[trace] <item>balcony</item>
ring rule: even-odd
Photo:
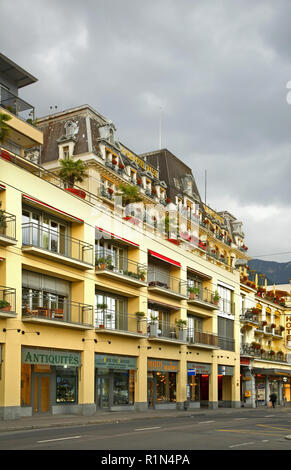
[[[8,318],[15,317],[16,315],[16,291],[14,288],[10,288],[5,286],[0,286],[0,318]]]
[[[122,335],[136,337],[146,336],[147,332],[147,326],[146,319],[133,315],[123,312],[119,312],[105,308],[98,308],[98,305],[95,311],[95,329],[100,333],[108,333],[118,335]]]
[[[287,363],[288,362],[287,355],[286,355],[281,352],[280,351],[276,353],[276,352],[271,350],[267,351],[263,350],[258,343],[257,348],[254,344],[245,343],[241,345],[241,349],[240,352],[241,356],[248,356],[256,358],[256,359],[265,360],[276,362],[283,362]]]
[[[148,340],[157,340],[165,342],[186,343],[187,341],[187,328],[180,328],[174,323],[158,320],[160,319],[152,319],[148,321],[148,325],[147,329],[148,333]]]
[[[103,250],[95,251],[95,269],[97,275],[106,277],[112,280],[120,281],[136,287],[140,287],[147,286],[146,279],[146,271],[145,266],[135,261],[131,260],[126,257],[119,256],[116,258],[113,257],[111,252],[104,252]]]
[[[62,300],[57,302],[52,300],[51,297],[45,296],[41,296],[40,293],[37,295],[24,295],[22,299],[22,321],[31,323],[44,324],[67,327],[83,330],[93,328],[93,306],[68,300],[64,298]]]
[[[254,326],[258,326],[259,324],[259,314],[252,311],[252,309],[244,309],[243,308],[242,313],[240,316],[240,321],[246,325]]]
[[[32,146],[36,143],[41,144],[43,143],[43,137],[42,132],[37,129],[33,124],[35,117],[34,107],[5,88],[0,85],[0,106],[4,112],[11,117],[7,124],[11,129],[10,138],[17,142],[21,142],[22,146],[26,148]]]
[[[150,270],[148,273],[148,290],[159,294],[178,299],[187,299],[186,292],[186,283],[178,278],[173,277],[165,274],[161,272]]]
[[[41,225],[33,223],[22,224],[22,251],[26,253],[38,256],[68,265],[74,268],[85,270],[93,268],[93,245],[87,243]]]
[[[191,286],[190,288],[188,287],[189,291],[188,296],[189,294],[188,303],[189,304],[191,304],[209,309],[218,309],[218,301],[215,300],[215,295],[213,292],[206,288],[202,289],[195,289],[195,292],[191,292]]]
[[[206,347],[208,349],[214,349],[219,348],[218,340],[218,336],[212,333],[204,332],[198,330],[192,329],[188,329],[187,332],[187,340],[188,346]]]
[[[0,210],[0,245],[5,246],[11,246],[16,244],[17,243],[16,236],[16,216],[5,211]]]
[[[219,336],[218,339],[218,345],[222,350],[233,351],[235,350],[235,341],[232,339]]]

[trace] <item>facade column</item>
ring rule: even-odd
[[[21,344],[17,335],[20,334],[13,330],[14,331],[7,331],[5,335],[10,335],[9,339],[2,347],[2,358],[0,382],[0,419],[8,420],[9,419],[17,419],[21,417],[21,405],[20,401],[21,393]]]
[[[79,403],[81,410],[82,415],[86,415],[88,416],[93,415],[96,411],[96,404],[94,401],[95,373],[94,342],[90,339],[83,343],[84,345],[84,349],[81,355],[81,360],[82,364],[80,368],[79,379]]]
[[[213,359],[211,373],[209,377],[209,408],[212,409],[217,409],[218,407],[218,368],[217,359],[214,355]]]
[[[239,363],[234,366],[234,374],[231,378],[231,407],[234,408],[239,408],[241,407],[240,394],[240,363],[238,362]]]
[[[187,397],[187,369],[186,350],[187,346],[182,344],[181,349],[181,358],[179,362],[179,370],[177,374],[176,391],[176,399],[177,409],[182,410],[184,409],[184,402],[186,401]]]
[[[148,402],[147,379],[147,351],[146,340],[140,340],[139,356],[137,358],[137,367],[135,379],[135,409],[138,411],[143,411],[147,410],[148,406]]]

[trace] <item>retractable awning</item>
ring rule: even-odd
[[[181,268],[181,264],[178,262],[170,258],[160,254],[151,250],[148,250],[148,251],[151,256],[168,263],[180,268]]]
[[[104,229],[100,227],[95,227],[99,232],[101,236],[102,237],[106,239],[113,239],[117,240],[122,243],[128,246],[139,248],[139,244],[136,243],[117,235]]]
[[[51,213],[59,217],[61,217],[72,222],[81,224],[85,222],[81,219],[61,210],[44,202],[27,195],[23,194],[22,196],[24,201],[35,207],[42,209],[45,209],[46,211]]]

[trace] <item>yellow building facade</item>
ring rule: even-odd
[[[73,413],[90,415],[102,410],[184,409],[205,406],[215,409],[219,406],[240,407],[240,272],[236,263],[247,257],[240,225],[230,213],[217,213],[202,203],[189,187],[169,198],[169,185],[161,178],[162,168],[115,141],[111,122],[87,106],[39,119],[37,127],[21,118],[17,109],[9,109],[2,100],[0,112],[11,114],[12,118],[7,124],[10,132],[0,144],[0,287],[0,418],[9,419],[41,413]],[[70,187],[59,177],[60,159],[80,159],[86,164],[87,176],[79,186]],[[118,192],[119,184],[138,187],[141,200],[129,208],[123,205]],[[166,217],[176,220],[174,234],[165,228]]]

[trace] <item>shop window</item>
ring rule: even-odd
[[[64,369],[58,369],[57,367],[56,374],[56,403],[73,403],[77,402],[77,374],[76,370],[72,371],[68,371]]]
[[[176,402],[176,373],[172,373],[156,372],[156,385],[157,403],[162,402]]]

